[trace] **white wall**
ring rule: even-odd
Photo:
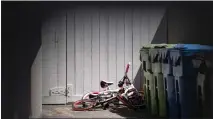
[[[31,68],[31,118],[37,118],[41,117],[42,111],[42,48],[41,46],[34,61]]]
[[[115,83],[111,88],[117,88],[117,82],[123,77],[125,65],[129,62],[133,62],[130,68],[129,77],[135,81],[136,87],[140,88],[142,76],[140,67],[139,52],[142,45],[151,43],[164,15],[165,9],[161,7],[154,6],[126,7],[104,7],[104,8],[84,6],[80,6],[75,8],[71,8],[54,14],[43,23],[42,29],[50,29],[42,31],[42,38],[43,52],[43,69],[43,96],[49,97],[49,89],[59,86],[66,87],[65,80],[66,65],[63,63],[66,58],[65,52],[66,54],[65,32],[67,32],[67,84],[72,84],[72,96],[67,100],[69,101],[78,99],[85,93],[89,91],[101,90],[99,86],[100,79],[101,80],[113,81]],[[59,30],[59,41],[60,47],[54,48],[54,24],[58,24],[61,26]],[[55,20],[55,18],[60,19],[62,20]],[[57,51],[56,55],[53,54]],[[44,65],[47,66],[45,69]]]

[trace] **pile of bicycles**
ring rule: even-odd
[[[79,100],[74,102],[72,106],[72,109],[75,111],[79,111],[92,110],[96,108],[97,107],[101,107],[104,109],[111,107],[110,105],[115,108],[120,106],[121,105],[127,106],[128,108],[133,109],[135,110],[140,109],[145,107],[143,94],[137,90],[131,82],[127,75],[130,66],[130,62],[129,64],[127,64],[124,76],[118,83],[118,89],[116,89],[112,90],[108,87],[113,84],[113,82],[101,81],[100,84],[101,88],[105,88],[106,90],[98,92],[90,92],[86,94]]]

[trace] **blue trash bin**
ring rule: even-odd
[[[176,76],[185,76],[192,75],[196,74],[197,70],[197,68],[193,65],[197,65],[196,64],[192,64],[195,62],[191,62],[198,57],[204,57],[205,54],[208,54],[212,52],[213,51],[213,47],[209,46],[193,44],[177,44],[177,45],[173,47],[176,49],[171,49],[170,52],[170,57],[172,61],[173,67],[173,75]]]
[[[175,105],[173,105],[169,103],[169,107],[171,107],[176,106],[177,108],[176,112],[172,115],[169,116],[174,116],[177,114],[179,115],[176,117],[184,118],[194,118],[199,116],[199,102],[197,86],[197,78],[199,70],[199,60],[201,60],[205,58],[205,54],[210,54],[213,50],[213,48],[209,46],[189,44],[176,44],[175,49],[171,49],[170,52],[170,56],[172,63],[173,67],[172,67],[174,78],[175,83],[173,84],[166,84],[173,88],[172,91],[176,90],[175,91],[175,95],[176,101]],[[194,61],[197,60],[198,62]],[[170,98],[173,99],[175,98]]]
[[[199,67],[198,71],[197,82],[197,88],[198,106],[198,116],[204,118],[213,118],[211,115],[213,107],[210,105],[213,104],[213,96],[211,86],[212,88],[212,80],[211,76],[213,72],[212,67],[212,53],[211,55],[205,56],[205,60],[203,60]]]
[[[175,77],[171,75],[164,75],[164,79],[165,93],[166,97],[167,109],[167,117],[171,118],[171,119],[175,118],[179,118],[179,114],[180,116],[179,112],[181,111],[178,110],[179,102],[176,97],[176,91],[174,87],[175,87]]]

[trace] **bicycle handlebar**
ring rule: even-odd
[[[131,63],[132,62],[129,62],[126,67],[125,74],[127,74],[129,69],[129,67]]]
[[[124,83],[125,79],[127,79],[129,84],[131,84],[131,83],[127,75],[129,68],[131,64],[131,62],[129,62],[126,67],[125,74],[124,78],[123,76],[123,81]]]
[[[118,87],[123,87],[124,82],[126,84],[131,84],[131,83],[127,75],[131,62],[129,62],[126,67],[125,72],[125,73],[122,79],[120,80],[118,85],[120,86]],[[126,82],[126,80],[127,80],[127,81]]]

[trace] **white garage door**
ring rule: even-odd
[[[78,99],[85,93],[89,91],[98,91],[102,89],[99,86],[100,80],[106,80],[115,82],[112,88],[117,88],[117,82],[123,77],[125,65],[129,62],[133,62],[130,68],[129,76],[135,83],[136,87],[140,88],[141,86],[142,75],[140,66],[141,64],[139,58],[139,51],[142,45],[152,43],[154,37],[164,15],[165,9],[161,7],[151,7],[147,6],[133,7],[106,7],[102,8],[98,7],[81,6],[77,8],[73,8],[54,14],[43,23],[42,32],[43,62],[43,75],[42,79],[43,89],[43,104],[53,104],[64,103]],[[66,98],[65,91],[68,86],[69,88],[69,96]],[[166,42],[166,36],[165,39],[161,40]],[[67,71],[67,77],[65,76]]]

